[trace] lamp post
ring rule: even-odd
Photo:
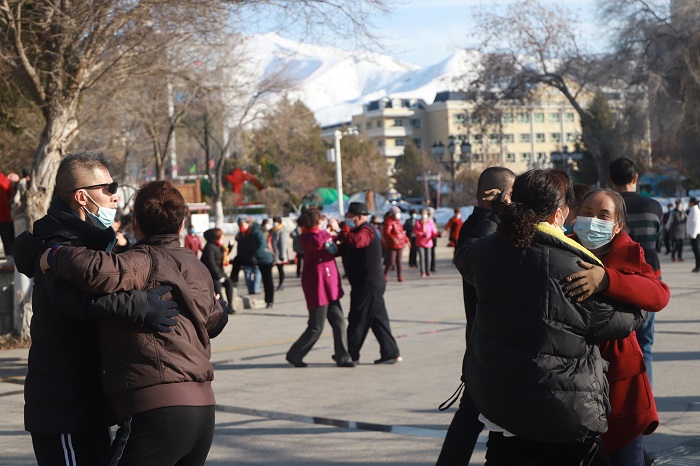
[[[444,167],[450,171],[452,183],[452,189],[454,192],[455,184],[455,175],[459,166],[470,161],[471,151],[472,147],[467,139],[462,140],[460,144],[452,134],[448,139],[448,143],[445,147],[442,142],[434,143],[431,149],[431,154],[437,162],[441,163]],[[460,152],[457,158],[455,158],[456,149],[459,144]],[[444,155],[446,147],[449,159],[445,160]]]
[[[338,200],[338,209],[340,218],[344,217],[345,213],[343,195],[342,170],[341,151],[340,142],[344,135],[356,135],[360,133],[356,127],[349,127],[346,131],[334,130],[334,141],[333,158],[335,162],[336,174],[336,180]]]

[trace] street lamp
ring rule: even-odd
[[[336,130],[334,132],[334,142],[333,157],[335,161],[338,202],[338,207],[339,215],[341,218],[345,215],[343,195],[342,174],[341,152],[340,143],[342,137],[347,135],[350,136],[358,135],[360,131],[355,127],[351,127],[344,131]]]
[[[433,144],[431,148],[431,154],[438,162],[443,164],[444,167],[450,171],[452,182],[452,189],[454,190],[455,175],[457,170],[460,165],[469,161],[471,153],[472,146],[466,138],[459,143],[456,137],[452,135],[448,137],[447,153],[450,155],[448,160],[444,159],[445,146],[441,142]],[[455,156],[457,145],[459,145],[460,151],[457,159]]]

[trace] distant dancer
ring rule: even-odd
[[[308,367],[303,359],[317,342],[323,332],[324,322],[327,318],[333,330],[334,348],[333,359],[339,367],[354,367],[355,365],[347,349],[346,325],[340,301],[344,293],[335,260],[337,250],[334,240],[328,231],[321,227],[324,221],[318,209],[313,208],[302,213],[298,220],[298,224],[304,231],[300,238],[304,253],[308,261],[302,272],[302,285],[309,313],[308,325],[304,332],[288,351],[286,357],[287,361],[296,367]]]
[[[13,245],[15,236],[14,225],[11,214],[11,204],[13,197],[13,191],[11,183],[5,174],[0,173],[0,238],[3,244],[3,248],[6,258],[13,255]]]
[[[268,243],[260,227],[247,215],[242,215],[238,217],[239,233],[237,237],[238,248],[236,256],[232,262],[231,280],[235,286],[240,271],[243,266],[248,266],[254,269],[256,265],[260,270],[263,283],[266,307],[272,309],[274,300],[274,284],[272,276],[272,269],[274,257],[268,246]]]
[[[348,350],[353,362],[358,362],[360,358],[360,351],[370,328],[377,339],[380,347],[380,357],[374,364],[391,364],[402,361],[397,343],[391,332],[390,323],[384,300],[386,285],[383,275],[381,242],[373,227],[368,223],[370,212],[368,207],[365,203],[354,202],[349,205],[346,217],[346,225],[350,231],[342,231],[336,219],[332,218],[328,221],[331,229],[337,233],[346,274],[351,286],[350,307],[348,318]]]
[[[278,271],[279,283],[277,289],[278,291],[284,288],[285,273],[284,266],[289,262],[288,251],[288,235],[285,229],[280,216],[273,217],[273,225],[270,234],[270,242],[275,261],[275,265]]]
[[[434,241],[436,240],[438,233],[434,223],[429,217],[428,209],[422,209],[420,218],[414,226],[414,233],[416,237],[416,246],[418,249],[418,253],[420,264],[420,269],[421,277],[425,277],[430,276],[435,267],[432,267],[432,250],[434,246]]]
[[[400,283],[404,281],[402,273],[402,254],[405,247],[408,242],[405,232],[401,223],[401,212],[398,207],[393,206],[385,217],[383,227],[383,233],[382,237],[386,258],[384,272],[385,281],[389,282],[389,273],[394,266],[397,272],[397,278]]]
[[[449,220],[445,227],[445,232],[449,233],[448,234],[449,242],[449,247],[455,247],[457,243],[459,237],[459,233],[463,223],[461,212],[461,208],[454,208],[454,214]]]
[[[225,273],[224,266],[228,264],[228,251],[222,242],[223,232],[220,228],[215,228],[204,231],[204,237],[207,242],[203,249],[201,261],[207,269],[212,277],[215,293],[223,297],[222,288],[226,290],[226,298],[231,308],[226,310],[233,314],[234,298],[233,283]]]
[[[427,210],[428,212],[429,218],[432,223],[436,233],[432,240],[432,246],[429,250],[430,256],[430,266],[429,271],[433,274],[436,270],[436,252],[438,241],[437,241],[441,234],[437,228],[437,224],[434,218],[435,209],[429,206]]]
[[[202,242],[194,227],[190,226],[189,230],[184,242],[184,247],[191,250],[198,257],[204,249]]]
[[[672,249],[671,258],[673,262],[677,261],[682,262],[684,261],[682,256],[684,244],[684,239],[687,234],[686,229],[687,215],[683,208],[682,202],[680,199],[676,201],[676,205],[674,209],[671,213],[668,220],[668,224],[672,242]]]
[[[696,273],[700,272],[700,246],[698,243],[698,235],[700,235],[700,209],[698,206],[697,198],[691,197],[689,201],[689,208],[686,226],[687,235],[690,241],[695,260],[695,266],[692,272]]]
[[[409,240],[409,251],[408,264],[409,268],[417,268],[417,248],[415,242],[416,237],[415,236],[414,228],[415,224],[419,217],[418,213],[414,208],[409,211],[410,216],[404,223],[403,227],[406,234]]]

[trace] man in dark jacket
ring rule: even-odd
[[[637,193],[637,185],[639,174],[636,166],[630,159],[620,158],[611,163],[609,167],[610,179],[614,190],[621,194],[625,202],[627,213],[627,222],[626,228],[631,238],[642,246],[647,263],[652,266],[659,279],[661,279],[660,263],[656,249],[656,241],[660,233],[662,225],[663,209],[661,205],[653,199],[645,197]],[[648,317],[642,326],[637,330],[636,335],[644,356],[650,382],[653,382],[652,371],[652,347],[654,339],[654,333],[655,313],[649,313]]]
[[[351,286],[350,309],[348,316],[348,351],[353,361],[357,363],[360,357],[360,351],[370,328],[380,344],[380,359],[374,361],[375,364],[392,364],[402,361],[397,343],[391,332],[390,323],[384,300],[384,294],[386,287],[382,262],[382,250],[381,241],[374,228],[368,221],[370,213],[368,206],[364,203],[354,202],[349,205],[345,220],[350,231],[342,231],[336,219],[330,218],[329,226],[338,233],[344,267]]]
[[[235,286],[238,280],[238,276],[242,266],[246,265],[252,268],[256,266],[260,269],[263,283],[266,306],[268,308],[273,307],[274,297],[274,285],[272,275],[272,269],[274,261],[274,257],[268,246],[266,239],[258,224],[252,221],[250,217],[246,215],[241,215],[238,219],[238,223],[240,231],[236,239],[238,244],[236,256],[232,262],[231,280]]]
[[[32,298],[34,311],[31,323],[32,346],[29,353],[25,392],[25,427],[31,434],[38,465],[66,464],[65,457],[73,457],[76,464],[102,464],[110,446],[109,426],[116,422],[102,390],[100,357],[97,322],[89,319],[108,317],[166,331],[176,322],[173,318],[177,313],[167,309],[172,302],[159,301],[160,295],[170,290],[136,291],[111,295],[100,298],[82,293],[50,272],[44,275],[39,267],[39,258],[44,251],[59,243],[110,251],[117,238],[111,226],[115,203],[117,185],[110,176],[108,164],[101,154],[88,152],[67,155],[58,168],[55,195],[47,215],[33,224],[33,236],[26,232],[17,238],[16,264],[19,271],[35,279]]]
[[[482,237],[495,233],[498,222],[498,216],[494,211],[495,201],[504,195],[508,196],[512,188],[515,175],[511,170],[503,167],[490,167],[483,171],[479,178],[477,188],[477,203],[472,213],[461,226],[455,252],[455,263],[458,269],[462,266],[466,252],[475,241]],[[465,390],[462,395],[459,406],[448,429],[437,464],[441,465],[468,464],[478,437],[483,428],[483,424],[478,419],[479,413],[474,405],[469,393]],[[470,337],[470,324],[473,324],[476,311],[476,305],[478,301],[474,287],[463,281],[463,293],[466,318],[466,339],[468,344]],[[465,367],[467,354],[465,350],[463,367]],[[461,380],[465,380],[464,373]]]

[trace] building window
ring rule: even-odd
[[[530,133],[521,133],[519,136],[519,142],[522,143],[530,143],[531,141],[531,137]]]
[[[385,141],[383,140],[378,140],[377,142],[377,146],[380,147],[384,147],[385,145]]]
[[[515,162],[516,154],[514,153],[507,153],[506,156],[506,162]]]
[[[475,143],[481,143],[483,139],[483,136],[481,134],[477,134],[473,136],[473,138]]]
[[[404,120],[402,119],[394,119],[393,122],[393,126],[396,127],[403,127],[404,125]]]
[[[573,112],[566,112],[564,116],[564,121],[568,123],[573,123],[575,120],[575,116]]]
[[[552,123],[558,123],[561,121],[560,116],[561,118],[560,113],[556,112],[557,113],[550,113],[549,116],[549,122]]]
[[[466,114],[462,113],[457,113],[453,115],[453,120],[454,124],[464,124],[464,123],[466,120]]]
[[[513,143],[515,142],[515,138],[514,134],[504,134],[503,137],[504,142],[507,143]]]
[[[477,114],[476,113],[472,113],[470,119],[471,123],[474,124],[480,124],[481,122],[481,117]]]
[[[515,122],[514,121],[513,113],[509,112],[508,113],[504,113],[502,116],[502,122],[506,124]]]
[[[537,155],[537,159],[538,161],[542,161],[546,160],[547,156],[547,154],[543,152],[538,152]]]
[[[416,148],[421,149],[422,147],[422,139],[420,138],[415,138],[414,137],[413,142],[416,147]]]
[[[367,121],[366,124],[366,129],[371,129],[372,127],[372,123],[371,121]]]
[[[519,112],[517,116],[518,123],[529,123],[530,121],[530,116],[528,112]]]
[[[545,135],[544,133],[536,133],[535,136],[536,143],[542,143],[546,142]]]
[[[384,126],[383,122],[384,124],[383,120],[377,120],[376,125],[378,128],[382,128]]]
[[[543,112],[537,112],[535,113],[534,114],[534,122],[537,123],[544,123],[545,120]]]
[[[394,145],[397,147],[404,147],[405,145],[405,139],[401,138],[396,138],[395,141]]]
[[[529,162],[530,160],[530,153],[521,153],[521,161],[524,162]]]
[[[556,143],[560,143],[561,141],[561,134],[559,133],[551,133],[550,137],[551,142]]]
[[[574,142],[575,140],[575,133],[566,133],[566,138],[567,142]]]
[[[490,143],[495,144],[499,143],[500,138],[498,134],[489,134],[488,138],[489,142]]]
[[[415,118],[413,119],[411,119],[411,126],[416,129],[420,129],[421,127],[421,119]]]

